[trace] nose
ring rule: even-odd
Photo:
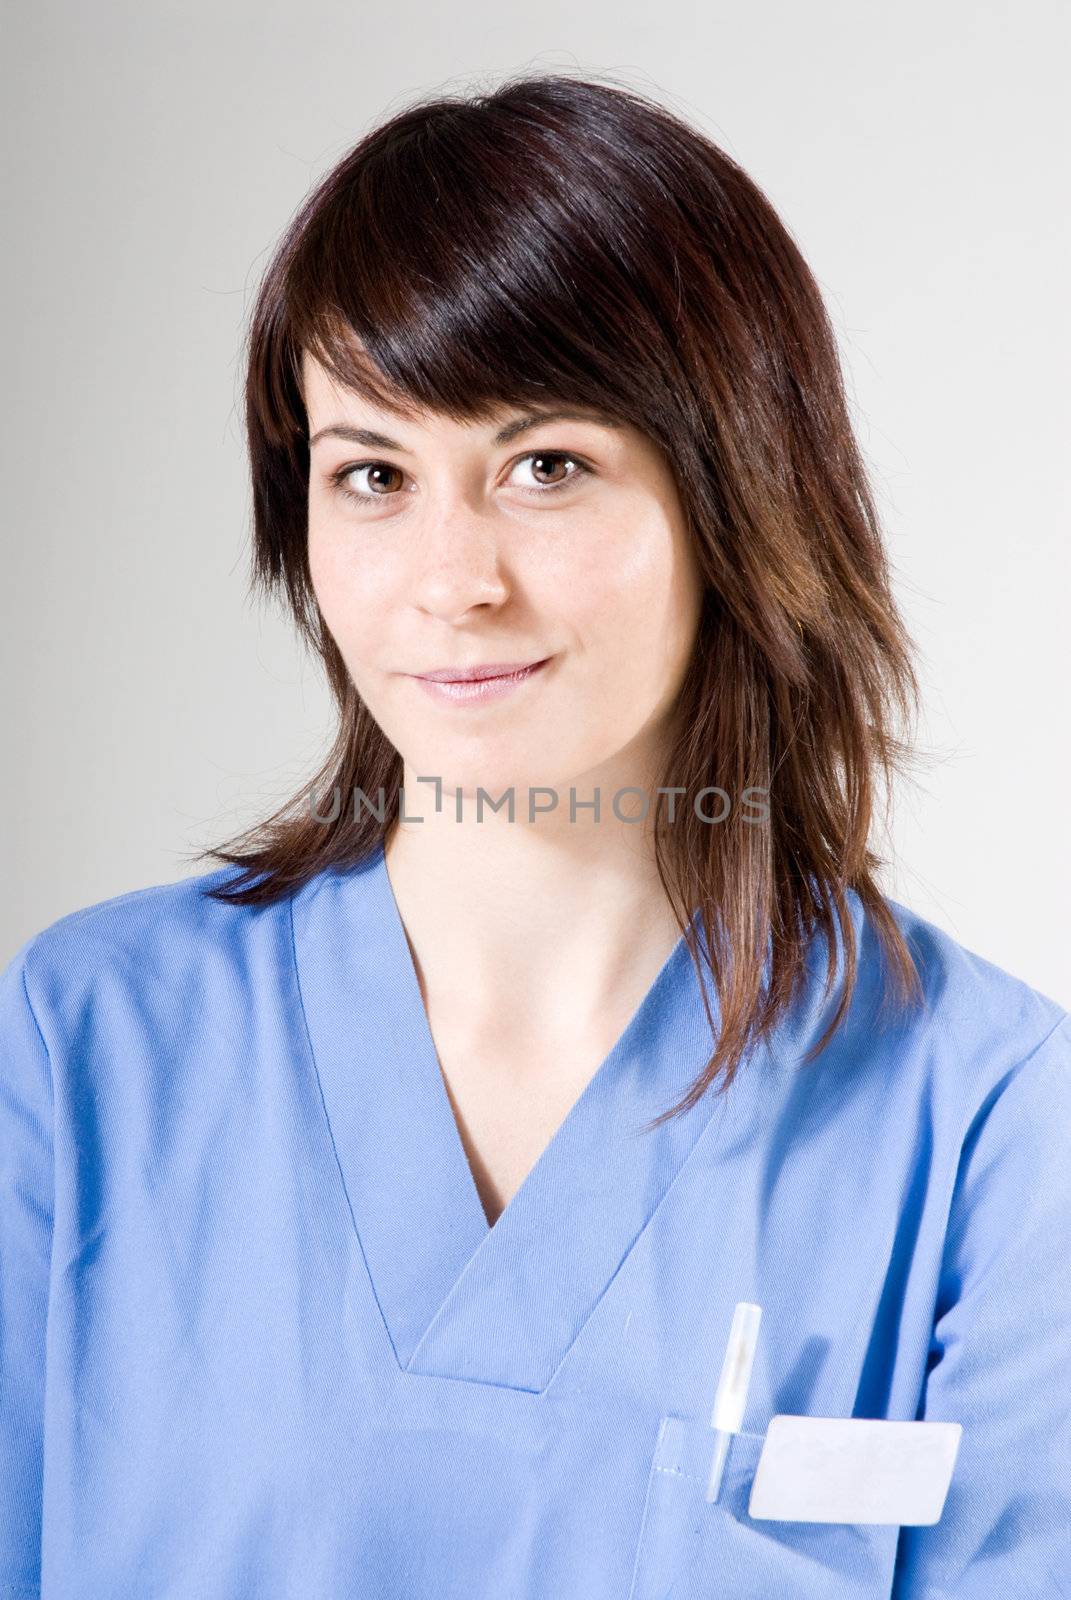
[[[511,592],[492,512],[477,507],[460,495],[439,496],[428,504],[417,531],[415,564],[411,577],[411,600],[422,609],[446,620],[453,620],[478,605],[501,605]]]

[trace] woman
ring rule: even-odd
[[[301,208],[265,276],[252,324],[247,389],[258,581],[282,592],[325,666],[340,711],[337,742],[311,786],[200,876],[122,896],[62,919],[24,944],[2,977],[0,1274],[0,1588],[19,1597],[290,1597],[750,1597],[1058,1595],[1071,1585],[1071,1421],[1068,1416],[1071,1020],[1064,1009],[880,893],[871,843],[878,787],[908,754],[894,724],[916,704],[913,669],[819,291],[771,205],[727,155],[661,108],[615,86],[546,76],[409,108],[364,138]],[[885,1520],[861,1518],[844,1488],[831,1518],[752,1515],[757,1467],[773,1417],[960,1425],[960,1446],[937,1520],[909,1515],[910,1483],[883,1485]],[[762,1307],[752,1380],[713,1494],[711,1401],[737,1303]]]

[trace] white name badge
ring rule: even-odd
[[[753,1481],[748,1511],[753,1519],[821,1522],[926,1525],[939,1521],[960,1442],[961,1423],[825,1418],[781,1414],[771,1419]]]

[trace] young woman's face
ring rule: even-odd
[[[527,788],[543,784],[556,790],[558,814],[569,815],[570,784],[581,801],[598,785],[607,821],[614,787],[657,771],[665,725],[691,656],[701,604],[701,582],[672,475],[660,450],[636,429],[590,416],[533,422],[522,408],[505,407],[490,425],[466,424],[426,412],[414,423],[338,387],[324,368],[306,353],[302,374],[310,437],[308,540],[312,584],[323,616],[362,701],[404,760],[408,815],[431,812],[435,791],[415,778],[441,778],[445,791],[485,789],[494,797],[513,785],[521,819],[527,814]],[[543,662],[547,664],[504,693],[481,699],[431,692],[417,675],[491,664]],[[379,439],[338,438],[332,427],[380,435]],[[638,798],[625,796],[621,812],[638,815]],[[495,439],[509,425],[512,437]]]

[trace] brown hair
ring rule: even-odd
[[[244,869],[208,893],[249,906],[290,894],[323,869],[355,867],[385,841],[396,812],[403,762],[358,697],[315,601],[307,563],[308,423],[301,392],[301,356],[307,349],[344,385],[382,405],[485,421],[500,407],[563,400],[594,406],[640,428],[667,453],[697,552],[705,589],[695,653],[680,693],[665,782],[691,793],[709,784],[769,790],[768,823],[732,818],[715,829],[684,805],[664,828],[664,795],[654,805],[656,866],[699,971],[690,918],[698,910],[721,1014],[716,1051],[687,1095],[657,1121],[686,1111],[719,1077],[728,1088],[744,1055],[792,1005],[804,982],[808,941],[819,929],[827,944],[827,992],[834,979],[837,923],[847,955],[843,996],[814,1056],[840,1024],[856,981],[856,947],[845,890],[854,890],[875,928],[901,1000],[921,992],[912,957],[874,877],[883,862],[869,847],[877,778],[890,785],[911,748],[892,733],[894,717],[917,713],[919,696],[908,637],[894,602],[879,520],[849,419],[834,334],[813,276],[767,198],[730,157],[667,109],[622,86],[551,75],[511,78],[490,92],[429,100],[401,111],[363,137],[301,205],[263,277],[250,326],[244,406],[253,486],[253,584],[282,592],[299,628],[323,662],[340,717],[335,743],[310,787],[228,846],[199,853]],[[385,812],[340,810],[330,825],[313,817],[307,796],[333,788],[386,798]]]

